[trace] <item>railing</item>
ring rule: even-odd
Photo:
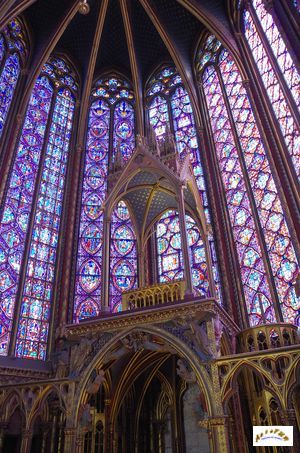
[[[184,299],[185,289],[185,281],[180,280],[175,282],[169,283],[158,284],[122,293],[122,311],[156,306],[161,305],[166,303],[177,302]]]
[[[275,324],[262,325],[246,329],[238,335],[239,347],[239,352],[257,351],[277,348],[280,347],[284,347],[297,344],[298,343],[297,326],[290,324],[279,323]]]

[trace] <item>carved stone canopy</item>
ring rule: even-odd
[[[188,156],[183,161],[179,161],[177,152],[169,139],[161,144],[157,144],[161,149],[155,148],[153,144],[150,146],[145,138],[138,137],[136,149],[131,158],[121,170],[118,165],[118,171],[110,174],[108,184],[108,195],[105,205],[110,213],[118,200],[122,198],[129,207],[137,229],[141,236],[145,234],[152,223],[164,212],[169,209],[178,209],[178,188],[183,186],[183,190],[186,212],[197,213],[201,220],[201,225],[205,230],[205,223],[202,206]]]

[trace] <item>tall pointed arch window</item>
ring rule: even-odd
[[[268,151],[263,142],[247,92],[236,64],[227,50],[223,49],[219,41],[212,34],[207,39],[197,55],[197,71],[202,82],[208,110],[215,147],[217,160],[225,194],[240,266],[241,275],[250,325],[255,325],[264,322],[284,321],[293,322],[297,313],[298,305],[294,287],[295,280],[299,269],[289,230],[269,161]]]
[[[103,224],[104,220],[103,205],[107,191],[107,178],[109,174],[109,169],[113,164],[117,149],[121,152],[125,163],[130,157],[135,147],[133,92],[129,83],[114,76],[99,79],[92,92],[89,114],[82,188],[81,210],[78,245],[75,289],[74,320],[78,321],[99,315],[101,310],[102,268],[103,240]]]
[[[130,216],[130,212],[125,202],[120,200],[113,212],[111,222],[110,253],[110,305],[113,312],[118,312],[121,308],[122,293],[133,289],[137,287],[137,243],[134,228]]]
[[[13,19],[0,34],[0,139],[2,135],[8,114],[10,109],[21,71],[25,64],[28,53],[28,49],[25,29],[20,19]]]
[[[272,107],[278,122],[293,166],[298,177],[300,177],[300,134],[297,122],[299,126],[300,91],[299,89],[300,83],[300,75],[298,70],[289,51],[285,41],[272,16],[272,13],[267,11],[262,0],[253,0],[244,12],[244,33],[251,52]]]
[[[155,73],[148,83],[146,94],[149,121],[154,130],[158,140],[162,139],[165,133],[170,129],[174,134],[178,152],[180,157],[184,158],[188,153],[190,156],[195,178],[201,198],[207,223],[211,224],[207,192],[200,152],[192,108],[188,94],[179,75],[174,66],[166,66]],[[209,245],[217,299],[221,302],[221,287],[214,241],[213,233],[209,232]]]
[[[70,144],[76,96],[78,86],[70,67],[62,58],[52,57],[44,66],[33,88],[8,182],[6,196],[3,203],[0,230],[0,249],[1,311],[0,315],[1,327],[1,355],[7,355],[13,323],[15,323],[15,336],[12,340],[16,345],[15,354],[19,357],[38,359],[45,359],[53,293],[53,287],[56,270],[57,247],[59,234],[66,173]]]

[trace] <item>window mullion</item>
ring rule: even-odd
[[[297,59],[298,67],[300,63],[300,51],[298,42],[300,29],[299,22],[299,18],[298,18],[300,11],[297,11],[297,7],[293,4],[293,0],[288,0],[284,1],[280,0],[265,0],[266,3],[265,8],[271,14],[274,21],[283,37],[285,43],[290,52],[295,59]],[[298,7],[300,7],[300,2]]]
[[[265,33],[255,11],[252,4],[249,6],[249,10],[258,32],[264,48],[278,80],[278,82],[284,94],[287,103],[290,109],[291,115],[293,116],[299,130],[300,127],[300,115],[295,100],[291,94],[281,70],[271,49],[270,48],[270,44],[267,38],[266,39]]]
[[[66,220],[68,216],[68,209],[72,207],[72,203],[67,204],[68,196],[68,184],[70,171],[72,170],[72,164],[74,161],[71,157],[71,151],[74,147],[75,141],[75,124],[77,124],[78,107],[79,105],[75,95],[75,108],[72,123],[71,139],[69,143],[69,153],[67,163],[65,176],[66,180],[63,189],[64,191],[61,208],[61,219],[58,232],[59,234],[57,246],[56,245],[57,253],[56,258],[55,273],[53,281],[53,287],[52,308],[49,319],[49,330],[47,344],[47,354],[48,356],[51,350],[54,328],[54,324],[56,321],[56,308],[60,301],[59,296],[64,286],[62,283],[65,277],[65,273],[61,271],[64,259],[66,237]],[[63,306],[60,312],[57,324],[65,323],[67,320],[66,311],[67,313],[67,306]],[[76,196],[77,192],[72,190],[72,195]],[[67,132],[65,128],[64,135],[64,139]],[[68,229],[68,234],[71,234],[70,229]],[[62,304],[66,303],[64,298]]]
[[[169,122],[169,126],[171,134],[175,137],[175,133],[174,124],[173,114],[171,106],[171,96],[168,96],[166,99],[168,110]],[[175,141],[176,143],[176,140]]]
[[[110,113],[109,128],[109,132],[108,151],[108,175],[110,174],[110,170],[115,160],[115,153],[113,140],[114,136],[114,117],[115,109],[116,105],[114,103],[114,106],[110,108]]]
[[[9,349],[9,355],[15,355],[15,351],[20,313],[22,302],[22,297],[25,281],[26,279],[27,267],[30,250],[31,241],[35,218],[36,209],[42,176],[50,130],[52,123],[54,108],[57,96],[57,90],[54,90],[51,102],[50,110],[48,116],[48,121],[45,133],[43,146],[42,148],[37,177],[36,179],[31,211],[29,226],[26,237],[26,243],[22,261],[22,269],[19,280],[17,296],[16,298],[14,318]]]
[[[263,231],[260,223],[256,205],[247,170],[242,149],[240,143],[233,116],[231,110],[220,69],[217,66],[217,72],[224,100],[229,118],[234,139],[242,170],[246,188],[249,199],[258,238],[262,253],[262,257],[272,296],[274,302],[274,308],[278,321],[283,321],[279,306],[280,306],[270,263],[268,258],[268,254],[265,242]],[[262,318],[265,320],[264,312],[262,312]]]
[[[73,268],[72,257],[67,251],[72,249],[72,244],[74,243],[76,223],[69,220],[70,212],[73,212],[75,205],[74,200],[76,200],[79,191],[73,190],[72,183],[74,174],[78,175],[79,167],[77,163],[82,154],[81,150],[76,145],[76,136],[78,125],[80,102],[75,95],[76,101],[72,129],[72,134],[69,148],[70,154],[68,161],[66,175],[66,179],[63,202],[62,208],[61,227],[60,242],[62,236],[62,249],[57,245],[58,255],[57,260],[60,278],[59,280],[60,284],[59,298],[57,297],[52,307],[60,306],[59,320],[59,324],[68,322],[68,311],[70,308],[72,299],[67,296],[70,292],[70,272]],[[50,326],[49,331],[48,349],[51,347],[52,339],[53,324],[55,316],[51,314]],[[66,270],[65,265],[66,260],[68,264]],[[68,233],[66,228],[68,224]]]

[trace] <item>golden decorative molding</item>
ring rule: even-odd
[[[123,313],[109,314],[104,313],[100,318],[82,322],[78,324],[72,324],[66,325],[66,336],[69,340],[75,337],[90,335],[95,335],[100,333],[125,329],[143,324],[151,324],[164,323],[179,317],[197,317],[198,314],[205,312],[209,313],[213,316],[219,315],[223,325],[230,334],[237,334],[240,329],[222,307],[213,298],[207,299],[199,299],[195,298],[192,300],[181,301],[168,305],[163,305],[134,310],[133,312],[128,311]]]
[[[122,295],[122,311],[128,310],[139,309],[149,307],[157,306],[168,303],[181,301],[184,299],[185,289],[185,281],[180,280],[175,282],[169,283],[158,284],[149,286],[142,288],[125,292]]]
[[[240,352],[247,352],[258,351],[282,347],[286,347],[300,343],[299,342],[297,331],[297,326],[285,323],[274,323],[272,324],[261,325],[249,328],[239,333],[238,338]]]

